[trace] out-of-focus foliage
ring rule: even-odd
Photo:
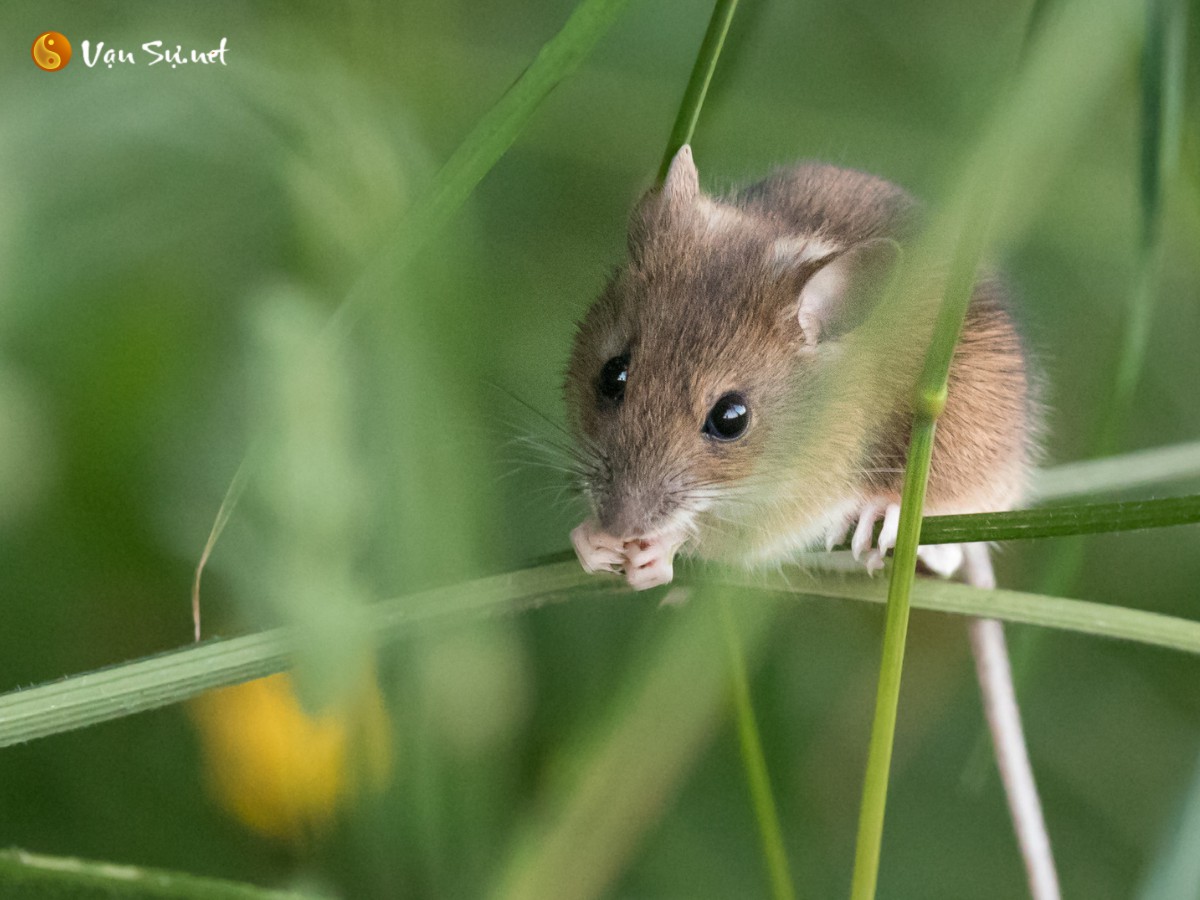
[[[164,650],[190,639],[190,576],[226,488],[247,452],[256,472],[205,576],[205,630],[227,634],[288,621],[317,636],[297,675],[308,716],[330,701],[353,702],[371,658],[366,637],[346,628],[353,604],[509,568],[563,547],[580,510],[559,498],[563,480],[512,445],[517,432],[556,441],[559,379],[573,324],[622,252],[626,210],[653,175],[711,6],[635,3],[572,80],[562,86],[444,234],[435,235],[389,296],[369,297],[352,321],[327,322],[406,204],[569,14],[571,2],[234,3],[93,5],[14,1],[0,12],[0,374],[0,689]],[[0,842],[42,852],[180,869],[274,886],[304,884],[347,897],[477,896],[508,872],[546,793],[582,766],[665,624],[654,597],[591,598],[401,643],[376,660],[394,770],[377,791],[342,792],[325,827],[302,845],[249,831],[210,791],[214,758],[184,710],[166,710],[2,751]],[[1024,36],[1024,9],[980,2],[822,3],[746,2],[734,23],[694,145],[705,186],[718,189],[794,159],[817,157],[882,173],[934,203],[999,96]],[[1200,748],[1198,662],[1171,653],[1057,635],[1024,696],[1027,731],[1067,896],[1126,897],[1166,846]],[[1138,243],[1138,89],[1132,46],[1129,68],[1005,260],[1046,385],[1051,460],[1082,454],[1105,405]],[[840,896],[847,885],[877,661],[878,611],[830,603],[787,608],[762,644],[751,689],[800,895]],[[981,719],[960,620],[919,613],[912,623],[881,875],[883,897],[1014,897],[1023,879],[997,782],[974,794],[959,785]],[[733,727],[723,724],[675,795],[663,797],[618,881],[620,895],[756,896],[766,889]],[[1160,300],[1125,447],[1132,450],[1193,438],[1200,427],[1194,380],[1200,333],[1200,117],[1191,92],[1180,178],[1166,187]],[[1079,596],[1195,618],[1200,561],[1195,529],[1090,538]],[[134,49],[149,40],[208,49],[228,37],[227,67],[85,66],[81,40]],[[1033,589],[1058,550],[1053,540],[1002,554],[1001,583]],[[68,35],[76,53],[65,71],[45,74],[31,65],[29,43],[48,28]]]

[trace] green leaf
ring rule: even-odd
[[[19,850],[0,850],[0,893],[10,900],[50,900],[56,898],[75,900],[122,898],[133,900],[318,900],[314,895],[264,889],[249,885],[136,866],[41,855]]]

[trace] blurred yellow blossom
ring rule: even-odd
[[[369,674],[343,703],[313,716],[301,706],[290,674],[283,673],[208,693],[193,700],[189,707],[202,739],[208,786],[215,799],[230,813],[250,829],[273,838],[297,842],[320,830],[359,784],[378,791],[385,784],[391,767],[390,723],[374,673]]]

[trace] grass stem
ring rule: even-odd
[[[672,158],[683,145],[691,142],[722,48],[739,0],[717,0],[714,8],[670,135],[657,177],[658,184],[664,180]]]
[[[289,668],[296,645],[296,632],[280,628],[227,639],[216,639],[0,695],[0,748],[175,704],[210,689],[241,683]],[[362,610],[362,628],[381,645],[401,641],[426,629],[459,626],[485,617],[517,613],[554,602],[576,600],[619,589],[617,582],[602,582],[582,571],[572,554],[563,554],[557,561],[378,602]],[[1125,607],[1004,590],[987,591],[924,578],[915,587],[911,605],[926,610],[992,618],[1141,643],[1200,655],[1200,622]],[[863,575],[806,577],[797,570],[772,579],[760,574],[724,572],[711,577],[706,568],[694,568],[687,581],[716,579],[738,587],[745,595],[766,592],[800,598],[818,598],[883,603],[885,586]]]
[[[764,859],[775,900],[793,900],[794,889],[753,709],[744,653],[737,631],[737,625],[726,599],[720,599],[722,626],[726,639],[741,753],[763,847]],[[714,8],[673,125],[657,176],[658,184],[664,180],[672,160],[682,146],[691,142],[722,48],[739,0],[716,0]]]
[[[740,748],[760,833],[766,867],[774,900],[794,900],[795,893],[763,749],[752,704],[745,655],[734,616],[728,598],[722,594],[719,601],[724,635],[726,640]]]
[[[935,416],[919,415],[913,429],[903,490],[898,537],[889,586],[881,663],[858,829],[851,893],[852,900],[873,900],[876,891],[888,784],[910,607],[910,596],[914,577],[921,515],[936,425]]]

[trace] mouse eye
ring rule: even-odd
[[[701,431],[706,435],[719,441],[732,441],[738,439],[746,432],[749,422],[749,409],[744,395],[734,392],[723,396],[713,405]]]
[[[597,385],[598,394],[603,398],[619,404],[622,400],[628,379],[629,359],[630,354],[626,353],[609,359],[602,367]]]

